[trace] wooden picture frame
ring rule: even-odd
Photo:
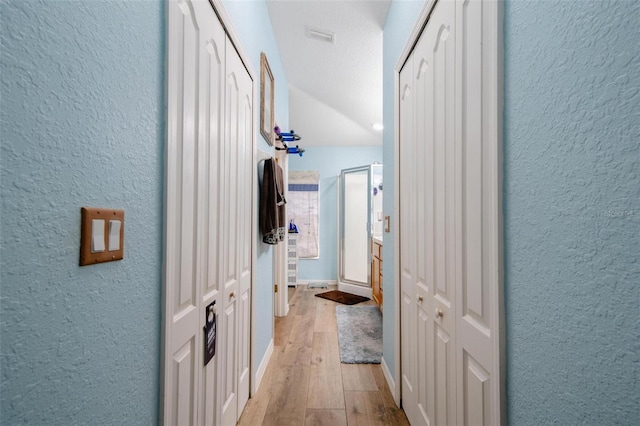
[[[260,91],[260,132],[269,145],[274,145],[274,79],[265,54],[261,52]]]

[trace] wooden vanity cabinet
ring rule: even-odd
[[[371,274],[372,296],[379,308],[382,312],[383,290],[382,286],[383,282],[382,255],[382,243],[375,239],[372,239],[372,251]]]

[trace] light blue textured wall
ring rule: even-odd
[[[319,225],[320,241],[320,255],[318,259],[301,259],[299,263],[299,280],[337,280],[337,257],[338,179],[341,170],[370,164],[374,162],[382,162],[382,147],[378,146],[364,147],[347,146],[343,147],[324,147],[315,146],[306,148],[303,158],[295,155],[289,155],[289,171],[316,170],[320,172],[320,221]],[[304,134],[303,136],[300,145],[304,148]]]
[[[394,278],[395,255],[392,243],[395,237],[395,231],[399,217],[393,210],[395,193],[394,188],[394,81],[394,69],[423,4],[423,1],[392,1],[383,33],[383,115],[384,131],[383,136],[384,180],[385,196],[383,200],[384,216],[391,216],[391,232],[384,234],[383,256],[385,273],[383,279],[384,298],[383,303],[384,312],[383,321],[383,357],[392,375],[395,370],[394,336],[395,332],[395,310],[396,304],[394,290]]]
[[[1,336],[1,424],[156,424],[158,419],[160,332],[164,118],[164,6],[162,1],[73,1],[2,1],[0,6],[2,51],[1,109],[1,289],[0,312]],[[125,209],[124,260],[79,268],[80,207],[87,205]]]
[[[255,110],[256,123],[259,123],[259,109],[260,53],[265,52],[275,81],[275,116],[277,121],[285,130],[288,126],[289,115],[288,98],[288,86],[265,1],[261,0],[225,0],[224,5],[232,20],[235,29],[241,39],[242,47],[249,58],[256,80],[254,96],[257,101]],[[255,330],[252,361],[255,367],[262,361],[274,332],[273,327],[274,319],[273,304],[264,302],[273,300],[273,250],[271,246],[263,243],[260,237],[256,240],[257,248],[257,255],[255,299],[255,316],[254,320]],[[258,148],[264,151],[274,153],[273,147],[269,147],[259,131],[259,124],[255,128]]]
[[[289,115],[288,85],[284,69],[269,16],[265,0],[224,0],[224,6],[233,21],[233,25],[241,40],[244,50],[251,60],[251,64],[257,80],[256,90],[259,90],[260,66],[260,53],[265,52],[270,68],[274,77],[275,92],[274,96],[275,102],[275,114],[276,122],[284,129],[288,129]],[[259,147],[264,150],[270,149],[260,134],[258,125],[257,131]],[[260,112],[258,107],[255,112]]]
[[[504,217],[505,221],[505,277],[507,345],[507,394],[510,425],[564,424],[637,424],[640,413],[640,15],[640,2],[634,1],[507,1],[505,7]]]

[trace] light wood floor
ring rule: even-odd
[[[238,425],[245,426],[270,425],[284,426],[295,425],[326,425],[330,426],[351,425],[409,425],[403,410],[397,407],[389,391],[380,366],[373,364],[340,364],[335,309],[338,303],[315,297],[314,294],[328,291],[324,289],[308,289],[304,286],[299,286],[289,294],[290,311],[287,317],[277,318],[275,324],[274,351],[257,394],[249,400]],[[370,301],[362,304],[374,304]]]

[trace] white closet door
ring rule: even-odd
[[[250,373],[251,219],[252,206],[251,161],[253,154],[253,126],[252,81],[208,0],[185,0],[168,2],[168,123],[166,201],[166,267],[164,291],[163,413],[162,423],[169,425],[200,425],[235,424],[248,398]],[[204,309],[215,301],[218,317],[216,356],[204,367],[204,326],[207,314]]]
[[[220,368],[220,379],[222,402],[222,425],[234,424],[238,414],[237,409],[237,351],[239,330],[237,326],[239,281],[238,251],[239,238],[239,224],[237,212],[238,200],[237,183],[238,179],[239,147],[236,142],[238,134],[238,123],[241,95],[236,72],[227,59],[227,72],[225,80],[225,140],[223,158],[223,177],[221,183],[223,194],[222,202],[223,208],[222,250],[219,255],[223,258],[222,273],[223,293],[222,302]]]
[[[402,405],[411,424],[415,425],[419,424],[417,407],[418,389],[420,378],[418,370],[417,348],[416,297],[415,272],[416,256],[416,238],[414,237],[417,220],[414,206],[416,189],[414,152],[416,148],[414,134],[414,104],[415,100],[413,84],[413,56],[410,56],[400,74],[400,225],[400,264],[401,330],[401,358],[402,370],[401,375]]]
[[[402,349],[403,405],[412,425],[456,425],[456,364],[455,289],[456,285],[455,192],[455,135],[454,104],[455,2],[447,1],[437,3],[418,43],[401,73],[400,133],[401,249],[402,321],[403,344]],[[411,102],[405,102],[407,88],[411,89]]]
[[[499,424],[504,421],[501,367],[501,297],[500,147],[500,15],[498,2],[483,0],[437,1],[417,44],[400,72],[400,212],[401,348],[402,404],[412,425],[468,425]]]
[[[231,120],[233,126],[237,126],[237,138],[233,143],[237,144],[238,156],[238,161],[236,173],[238,177],[236,190],[239,195],[237,210],[238,222],[237,238],[238,242],[238,275],[239,279],[237,308],[238,312],[238,330],[239,336],[237,353],[238,367],[237,373],[238,379],[238,418],[241,413],[249,397],[250,381],[250,326],[251,310],[250,301],[252,276],[251,278],[252,210],[252,185],[253,169],[252,165],[253,151],[253,88],[251,78],[229,40],[227,40],[227,57],[228,77],[237,81],[239,97],[237,121]]]
[[[438,425],[456,425],[456,385],[455,356],[456,340],[455,301],[456,285],[455,184],[456,180],[455,159],[454,81],[455,73],[455,1],[446,1],[437,3],[415,52],[414,68],[416,72],[416,98],[423,100],[416,105],[425,109],[416,109],[416,117],[421,116],[423,120],[416,120],[419,145],[425,145],[423,161],[430,166],[423,177],[427,228],[418,243],[426,247],[418,252],[425,253],[424,272],[426,286],[420,283],[419,287],[426,289],[424,314],[427,331],[426,360],[428,382],[426,386],[427,417]]]
[[[223,313],[221,325],[224,335],[221,353],[222,358],[220,367],[222,404],[222,425],[234,425],[248,399],[250,372],[250,355],[249,351],[250,335],[251,254],[251,177],[253,176],[251,167],[253,128],[252,80],[231,43],[227,40],[226,75],[226,98],[224,170],[223,189],[224,228],[222,234],[223,249],[220,255],[224,257],[223,272]]]
[[[502,250],[500,190],[501,170],[500,118],[501,114],[500,84],[501,64],[499,56],[501,31],[499,5],[497,1],[464,0],[459,2],[456,19],[458,29],[456,54],[457,70],[456,78],[458,147],[457,166],[461,173],[457,189],[458,250],[459,288],[456,295],[457,357],[457,402],[459,423],[470,425],[497,425],[505,422],[501,388],[503,381],[500,371],[502,330],[501,325],[502,299],[501,254]]]
[[[196,207],[198,203],[196,189],[199,108],[198,97],[200,90],[199,67],[201,39],[199,29],[200,16],[196,15],[191,1],[177,2],[171,1],[168,5],[169,10],[168,61],[168,124],[166,210],[166,258],[164,319],[165,324],[163,362],[164,366],[163,389],[164,394],[163,423],[191,425],[199,422],[198,404],[202,365],[202,341],[200,289],[197,284],[196,239]]]
[[[197,285],[200,290],[200,333],[206,321],[205,308],[215,301],[218,313],[220,309],[220,262],[219,255],[222,248],[218,237],[222,223],[219,219],[221,215],[221,156],[224,139],[224,91],[226,36],[223,28],[216,18],[210,5],[205,1],[193,1],[194,11],[200,22],[206,22],[206,25],[200,25],[199,64],[198,128],[199,132],[197,151],[197,192],[198,196],[196,229],[197,245]],[[213,425],[217,423],[218,405],[216,387],[218,375],[217,363],[220,357],[215,357],[204,369],[199,394],[199,425]]]

